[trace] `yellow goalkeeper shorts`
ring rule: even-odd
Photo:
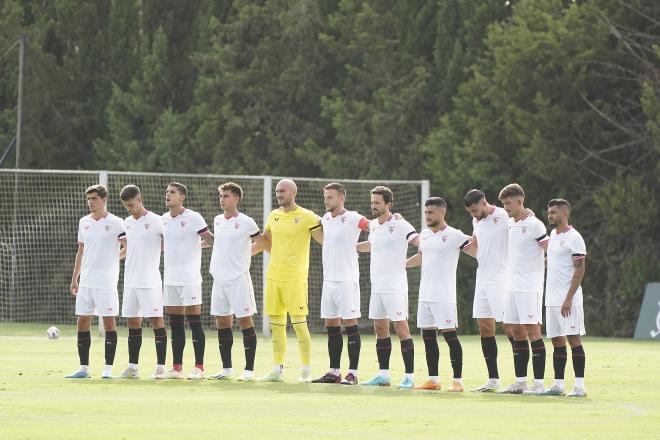
[[[299,281],[280,281],[268,278],[266,282],[265,297],[265,309],[267,315],[282,315],[288,313],[293,316],[300,315],[308,315],[308,287],[307,280]]]

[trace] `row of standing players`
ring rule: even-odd
[[[273,347],[273,370],[258,380],[270,382],[282,381],[286,341],[287,312],[297,336],[302,365],[299,382],[358,384],[360,302],[358,252],[370,252],[371,292],[368,317],[374,322],[379,372],[363,386],[390,386],[389,363],[392,347],[389,328],[392,323],[400,341],[405,373],[398,387],[428,390],[440,390],[438,329],[448,344],[453,374],[450,392],[462,392],[462,348],[457,335],[456,268],[461,251],[477,259],[478,266],[472,315],[478,322],[489,381],[472,391],[556,395],[563,395],[567,340],[571,347],[576,380],[571,396],[584,397],[584,356],[580,336],[584,334],[581,283],[584,273],[585,244],[579,233],[569,225],[570,205],[565,199],[552,199],[548,204],[548,221],[555,228],[548,238],[544,224],[524,207],[525,191],[517,184],[508,185],[498,194],[504,208],[489,205],[482,190],[469,190],[463,201],[473,220],[472,237],[446,224],[447,205],[442,198],[432,197],[425,202],[426,229],[419,233],[400,215],[392,213],[394,195],[389,188],[380,185],[371,190],[372,221],[344,207],[346,191],[342,184],[330,183],[322,190],[327,211],[322,218],[296,204],[297,186],[291,179],[282,179],[274,189],[279,207],[270,213],[262,234],[254,220],[237,209],[244,192],[232,181],[217,187],[223,213],[215,217],[213,233],[199,213],[183,207],[188,190],[182,183],[169,183],[166,193],[167,212],[161,216],[145,210],[138,186],[126,185],[119,196],[129,215],[124,221],[106,211],[107,191],[102,185],[91,185],[85,193],[90,213],[79,221],[78,246],[70,292],[76,297],[80,369],[67,377],[88,378],[91,316],[99,314],[106,328],[104,378],[111,378],[117,340],[115,317],[119,311],[117,287],[120,259],[126,257],[122,314],[127,319],[129,362],[122,378],[137,378],[143,318],[148,318],[153,329],[157,356],[156,379],[183,379],[182,369],[186,319],[191,330],[196,362],[187,379],[204,379],[205,336],[201,323],[201,256],[203,247],[213,247],[210,268],[213,279],[211,314],[215,316],[223,370],[208,378],[222,380],[232,378],[233,317],[241,327],[246,364],[238,380],[254,381],[254,362],[257,340],[252,317],[257,311],[249,269],[252,256],[264,250],[270,253],[265,290],[265,312],[269,316]],[[311,340],[307,326],[308,302],[307,282],[310,237],[322,245],[324,275],[320,309],[327,328],[330,368],[322,378],[312,380],[310,365]],[[413,385],[414,345],[408,325],[408,289],[406,268],[421,266],[417,324],[422,331],[429,377],[422,385]],[[496,322],[502,322],[513,349],[516,382],[501,391],[497,365]],[[541,332],[546,250],[548,267],[545,287],[546,331],[553,344],[554,385],[546,391],[543,384],[546,354]],[[168,341],[162,313],[169,315],[173,361],[172,370],[164,369]],[[342,323],[347,337],[349,372],[342,378],[339,366],[343,347]],[[534,384],[528,389],[527,374],[531,344]],[[160,253],[164,252],[164,279],[160,281]],[[418,253],[407,259],[408,245],[418,247]],[[368,232],[368,241],[359,242],[360,232]]]

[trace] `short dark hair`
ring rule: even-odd
[[[120,193],[120,198],[123,202],[124,201],[130,200],[138,196],[140,196],[141,193],[139,187],[135,185],[130,184],[123,187]]]
[[[520,185],[516,183],[511,184],[507,185],[500,191],[498,198],[502,200],[509,197],[526,197],[523,189]]]
[[[439,197],[429,197],[425,202],[425,207],[432,206],[442,207],[446,208],[447,207],[447,203],[446,202],[443,198]]]
[[[393,203],[393,193],[391,189],[385,186],[380,185],[373,188],[370,193],[373,194],[378,194],[382,196],[386,204],[389,203]]]
[[[330,183],[326,185],[323,189],[326,190],[334,190],[341,194],[341,195],[346,196],[346,188],[340,183],[335,183]]]
[[[237,184],[233,182],[228,182],[220,185],[218,188],[219,191],[229,191],[240,199],[242,199],[243,195],[243,191],[241,187]]]
[[[100,198],[107,198],[108,194],[107,190],[104,186],[100,184],[96,184],[89,187],[85,190],[85,196],[92,193],[96,193]]]
[[[168,187],[171,186],[176,188],[182,195],[187,196],[187,187],[181,183],[177,182],[172,182],[168,184]]]
[[[570,204],[567,200],[559,198],[554,198],[556,199],[551,199],[548,203],[548,208],[555,206],[564,207],[568,208],[570,211],[571,207]]]
[[[464,199],[464,204],[467,208],[468,207],[480,202],[481,200],[485,199],[485,195],[484,192],[478,189],[471,189],[465,194]]]

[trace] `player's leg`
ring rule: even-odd
[[[437,338],[437,326],[433,315],[431,302],[419,301],[417,315],[417,327],[421,329],[422,337],[425,349],[425,354],[428,372],[428,380],[422,384],[415,387],[415,389],[426,390],[438,390],[441,388],[438,371],[439,360],[440,356]]]
[[[361,348],[361,340],[358,323],[358,318],[361,318],[360,303],[360,293],[359,282],[347,283],[341,303],[342,315],[342,321],[347,337],[347,348],[349,360],[349,367],[348,372],[341,383],[347,385],[354,385],[358,383],[358,367]]]
[[[475,392],[492,392],[497,390],[500,386],[499,375],[497,361],[498,350],[495,336],[496,328],[496,321],[498,317],[498,311],[494,309],[495,304],[491,301],[494,290],[497,286],[483,285],[478,284],[475,288],[475,292],[473,306],[473,318],[477,318],[483,356],[487,367],[489,380],[483,385],[472,390]]]
[[[405,319],[397,320],[393,320],[393,324],[400,341],[400,347],[405,368],[404,377],[397,387],[407,389],[412,389],[414,386],[414,343],[409,328],[406,315]],[[407,297],[405,300],[407,306]]]
[[[165,326],[164,319],[161,312],[161,316],[148,317],[154,334],[154,341],[157,360],[156,368],[151,377],[154,378],[158,375],[165,373],[165,366],[167,350],[167,332]]]
[[[274,382],[279,382],[283,381],[282,374],[287,344],[286,327],[286,315],[287,311],[281,296],[281,290],[279,287],[279,282],[271,279],[267,279],[265,289],[265,311],[269,318],[272,341],[273,355],[273,367],[270,373],[258,379],[259,381]]]
[[[138,297],[138,289],[129,288],[125,288],[122,301],[122,317],[126,318],[128,330],[128,347],[129,359],[127,367],[120,377],[126,379],[135,379],[139,378],[138,364],[139,362],[139,353],[142,343],[142,316],[141,309]]]
[[[169,318],[171,337],[172,359],[172,370],[156,376],[156,378],[161,379],[182,379],[183,375],[182,371],[183,353],[186,344],[185,327],[185,309],[183,301],[183,286],[177,286],[165,285],[163,289],[163,307]]]
[[[90,330],[92,318],[92,315],[96,313],[93,301],[91,295],[86,287],[80,287],[76,297],[75,312],[77,316],[77,348],[80,365],[79,370],[64,377],[67,378],[87,378],[91,377],[89,371],[89,354],[91,343],[91,334]]]
[[[297,338],[299,352],[301,363],[300,375],[297,381],[304,382],[311,382],[311,365],[310,361],[311,353],[311,336],[309,332],[307,323],[308,307],[308,289],[307,280],[301,281],[284,282],[283,298],[291,319],[291,323]]]
[[[391,355],[392,346],[389,329],[390,323],[382,298],[382,294],[371,292],[369,308],[369,319],[373,320],[374,331],[376,336],[376,347],[379,370],[378,374],[371,379],[363,384],[363,386],[390,386],[389,369],[389,363]]]
[[[441,302],[433,304],[435,305],[434,313],[435,319],[449,349],[451,366],[452,366],[453,376],[452,385],[446,390],[449,392],[463,392],[462,378],[463,352],[461,344],[457,334],[457,309],[455,303],[445,303]]]
[[[243,344],[245,359],[245,367],[243,372],[238,378],[239,381],[250,381],[254,380],[254,362],[256,354],[257,340],[252,317],[257,311],[252,281],[249,272],[235,280],[229,292],[230,303],[235,312],[243,338]]]
[[[225,315],[223,316],[215,316],[215,320],[217,329],[218,342],[218,346],[222,363],[222,370],[217,374],[208,377],[210,379],[223,380],[230,379],[233,374],[231,352],[233,345],[233,334],[232,330],[233,322],[233,315]]]
[[[515,374],[515,382],[500,392],[507,394],[521,394],[527,390],[527,373],[530,355],[529,345],[525,328],[521,323],[521,317],[526,311],[523,303],[521,306],[522,295],[512,292],[508,292],[507,301],[504,318],[504,322],[511,331],[514,339],[513,354],[513,359]]]
[[[128,337],[128,343],[129,361],[126,370],[121,375],[122,378],[129,379],[135,379],[139,378],[138,363],[139,365],[139,354],[142,343],[142,317],[126,317],[125,315],[129,334]]]
[[[185,313],[188,324],[191,330],[193,347],[194,348],[195,364],[193,368],[187,377],[189,379],[195,380],[204,378],[204,363],[205,341],[205,335],[202,324],[201,317],[201,286],[185,286],[195,291],[195,296],[198,294],[200,303],[192,305],[185,305]]]
[[[553,357],[554,383],[552,387],[544,392],[545,395],[564,395],[565,370],[567,359],[565,320],[561,315],[561,307],[546,306],[546,336],[551,340],[553,347]]]
[[[215,318],[215,322],[217,330],[218,347],[222,364],[222,369],[219,373],[209,376],[209,379],[224,380],[231,378],[233,374],[231,352],[233,345],[233,334],[232,330],[234,310],[232,308],[228,296],[230,287],[230,283],[224,283],[214,280],[212,289],[211,306],[211,313]]]
[[[99,319],[103,319],[105,334],[105,366],[101,378],[112,378],[112,368],[115,358],[117,343],[116,319],[119,309],[118,291],[116,289],[92,289],[94,302],[99,313]]]
[[[542,295],[536,295],[537,302],[535,318],[530,318],[530,320],[537,319],[536,323],[525,321],[524,326],[527,338],[530,342],[532,362],[534,377],[534,384],[531,390],[527,394],[542,394],[545,392],[544,385],[544,378],[546,362],[546,350],[541,331]],[[532,303],[531,295],[527,295]],[[526,318],[533,314],[529,313]]]
[[[342,379],[341,384],[348,385],[356,385],[358,382],[358,367],[361,348],[361,339],[359,330],[358,319],[354,318],[355,319],[345,319],[342,321],[347,335],[347,348],[349,359],[349,368],[346,376]]]
[[[329,359],[329,370],[325,375],[312,381],[312,383],[341,383],[341,377],[340,363],[343,347],[343,339],[341,331],[341,319],[339,311],[340,291],[342,283],[324,280],[322,289],[321,300],[321,318],[324,319],[328,338],[327,343]]]
[[[254,364],[256,353],[257,339],[252,316],[246,316],[238,318],[239,326],[243,336],[243,343],[245,358],[245,367],[243,372],[238,379],[240,381],[250,381],[254,380]]]
[[[568,326],[567,337],[569,345],[571,346],[573,367],[575,375],[575,382],[574,391],[567,395],[570,397],[587,397],[584,377],[585,373],[586,357],[582,343],[581,336],[585,334],[584,319],[582,307],[573,306],[571,310],[571,314],[566,318]]]
[[[89,370],[89,354],[91,343],[91,334],[90,330],[92,317],[91,315],[81,316],[83,315],[77,317],[77,348],[80,366],[79,369],[75,372],[64,377],[67,378],[87,378],[91,377]]]

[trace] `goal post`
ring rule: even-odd
[[[122,219],[128,216],[119,198],[120,190],[129,183],[140,187],[146,208],[158,214],[165,213],[165,192],[168,182],[177,181],[187,185],[188,193],[185,205],[201,214],[211,227],[214,217],[220,213],[217,188],[221,183],[233,181],[242,186],[245,194],[238,209],[255,219],[262,230],[269,212],[277,206],[274,190],[276,183],[283,177],[98,171],[35,170],[0,169],[0,186],[5,194],[14,195],[0,198],[0,322],[27,322],[57,324],[75,324],[75,299],[68,290],[75,257],[78,220],[88,213],[84,195],[85,188],[101,182],[109,189],[108,210]],[[347,187],[347,207],[371,218],[370,189],[377,185],[387,185],[394,191],[394,211],[399,213],[418,229],[423,225],[423,203],[429,192],[429,181],[381,180],[356,180],[321,178],[293,178],[298,186],[297,203],[321,216],[325,212],[322,187],[331,182],[340,182]],[[321,247],[312,241],[309,271],[310,331],[324,331],[323,321],[320,317],[320,298],[322,283]],[[255,317],[255,325],[269,336],[269,325],[263,309],[263,296],[269,254],[265,253],[252,259],[251,272],[259,312]],[[211,249],[204,249],[202,258],[203,296],[202,320],[208,329],[215,324],[210,313],[212,278],[208,271]],[[369,255],[360,255],[360,271],[362,326],[369,326],[367,318],[369,294]],[[419,275],[409,272],[410,304],[415,304]],[[123,288],[123,262],[118,287],[121,300]],[[99,334],[103,333],[103,322],[99,320]],[[124,325],[124,320],[120,318],[117,324]]]

